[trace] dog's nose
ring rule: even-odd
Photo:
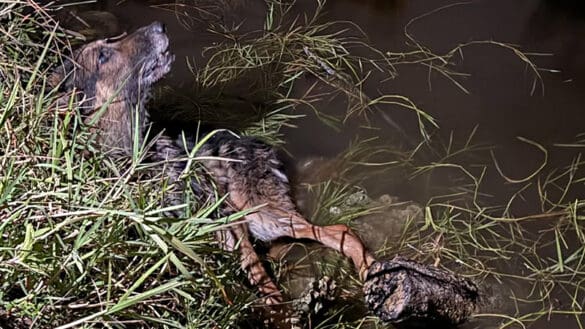
[[[164,24],[158,21],[151,24],[151,29],[155,32],[160,33],[164,33],[166,32],[166,28]]]

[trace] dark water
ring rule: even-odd
[[[462,57],[456,57],[456,70],[470,75],[459,80],[470,93],[465,93],[448,80],[435,73],[429,77],[427,69],[413,66],[400,67],[398,79],[370,85],[365,91],[369,95],[387,93],[407,95],[420,107],[436,118],[440,127],[433,138],[447,141],[453,132],[455,140],[463,140],[477,126],[476,143],[494,145],[494,153],[506,174],[514,178],[524,177],[539,167],[543,154],[537,148],[517,139],[521,136],[550,148],[554,143],[571,143],[583,130],[585,103],[585,7],[580,1],[562,0],[481,0],[462,3],[444,0],[337,0],[327,2],[325,19],[354,21],[364,30],[372,44],[384,51],[407,51],[404,28],[410,20],[440,7],[446,7],[411,24],[408,32],[436,53],[444,53],[462,43],[474,40],[490,40],[517,45],[524,51],[542,55],[530,57],[540,68],[541,80],[534,84],[535,74],[508,49],[491,45],[476,45],[465,48]],[[117,17],[120,30],[129,30],[155,20],[166,22],[172,39],[171,46],[178,59],[168,82],[179,88],[187,89],[192,78],[184,60],[188,57],[201,64],[201,50],[219,39],[204,31],[202,22],[184,20],[182,25],[175,13],[150,7],[144,1],[100,2],[92,9],[109,11]],[[377,135],[381,141],[396,141],[395,129],[374,113],[371,121],[378,130],[362,130],[359,123],[351,123],[341,132],[328,129],[311,115],[297,122],[299,128],[286,130],[287,150],[294,156],[290,163],[313,157],[332,157],[342,152],[356,135]],[[431,193],[426,182],[403,180],[394,183],[368,183],[368,190],[379,194],[388,193],[406,200],[416,200],[424,203]],[[234,21],[244,18],[250,29],[262,27],[264,16],[263,1],[243,1],[230,12]],[[390,109],[389,115],[408,133],[404,140],[418,141],[416,118],[407,111]],[[507,200],[509,192],[504,180],[492,170],[483,182],[485,191],[494,195],[494,202]],[[558,327],[577,328],[574,319],[556,318],[553,323],[542,323],[538,328]],[[516,214],[534,213],[538,208],[532,199],[515,205]],[[343,114],[345,105],[343,100],[334,100],[321,106]],[[565,163],[568,155],[561,152],[550,152],[550,165]],[[312,8],[308,1],[300,1],[299,11]],[[444,177],[434,177],[437,184],[444,184]],[[576,191],[577,195],[583,197],[584,191]]]
[[[538,84],[532,93],[534,74],[528,71],[526,65],[508,50],[488,45],[471,46],[464,50],[464,60],[457,59],[456,70],[471,75],[460,81],[470,93],[466,94],[448,81],[435,74],[427,81],[427,71],[419,68],[400,67],[398,78],[366,90],[366,94],[395,93],[407,96],[436,118],[440,126],[439,134],[447,136],[452,131],[464,135],[478,124],[478,140],[501,146],[501,154],[524,159],[532,156],[532,150],[522,143],[513,141],[517,135],[545,144],[554,142],[571,141],[582,129],[581,119],[585,97],[585,59],[585,9],[576,1],[519,0],[515,1],[493,0],[477,1],[456,5],[454,1],[435,0],[431,1],[419,0],[353,1],[344,0],[326,2],[326,20],[351,20],[363,28],[373,45],[380,49],[396,52],[410,50],[405,44],[404,26],[412,19],[444,6],[452,6],[413,23],[409,30],[420,42],[439,55],[464,42],[474,40],[491,40],[518,45],[524,51],[547,55],[531,57],[540,68],[559,70],[559,73],[542,72],[543,86]],[[206,27],[202,22],[190,22],[190,31],[179,23],[175,13],[151,7],[141,1],[103,1],[93,8],[109,11],[117,17],[121,30],[129,30],[155,20],[161,20],[167,23],[172,40],[172,47],[178,59],[171,77],[171,83],[188,85],[192,79],[183,59],[190,58],[200,59],[202,49],[217,41],[218,37],[197,29]],[[287,147],[296,157],[336,154],[345,147],[352,134],[345,132],[340,134],[320,128],[321,137],[318,144],[311,133],[314,129],[294,129],[287,132],[289,142]],[[264,16],[263,2],[243,1],[242,5],[233,5],[233,20],[244,19],[249,28],[262,27]],[[408,112],[396,110],[388,113],[409,132],[416,132],[415,118]],[[523,168],[510,167],[510,175],[522,174]],[[311,128],[313,118],[309,117],[299,126]],[[301,1],[298,7],[312,8],[311,1]],[[343,103],[328,106],[344,111]],[[381,136],[389,127],[381,125]]]

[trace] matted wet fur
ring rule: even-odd
[[[180,179],[186,163],[185,145],[167,135],[160,136],[154,140],[149,160],[165,162],[165,174],[173,184],[175,193],[170,193],[164,202],[171,203],[182,203],[182,193],[187,183],[203,200],[215,197],[214,190],[227,197],[221,208],[223,214],[260,207],[237,223],[219,235],[224,248],[231,250],[238,248],[241,255],[241,267],[247,271],[250,282],[258,288],[266,303],[272,305],[280,304],[283,300],[281,293],[267,273],[254,249],[249,236],[268,242],[281,237],[315,240],[351,258],[361,279],[365,279],[368,270],[375,261],[358,237],[346,225],[314,226],[299,214],[291,197],[287,177],[281,172],[281,164],[273,148],[255,139],[248,137],[239,137],[229,132],[221,131],[212,136],[198,151],[197,156],[206,156],[201,161],[208,175],[185,183]],[[78,49],[60,71],[56,72],[50,79],[64,91],[78,90],[84,119],[94,130],[101,148],[113,156],[130,156],[136,136],[142,140],[149,123],[149,117],[145,107],[151,86],[169,72],[174,57],[168,50],[169,41],[162,23],[156,22],[139,29],[130,35],[91,42]]]

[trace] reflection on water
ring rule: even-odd
[[[449,6],[412,24],[407,32],[437,53],[443,53],[462,43],[473,40],[491,40],[518,45],[525,51],[539,55],[531,57],[541,67],[547,69],[540,71],[542,82],[507,48],[485,45],[468,46],[457,59],[456,70],[470,75],[459,80],[469,93],[463,91],[450,81],[419,66],[401,66],[398,78],[380,83],[366,84],[365,93],[373,96],[384,93],[401,94],[409,97],[438,120],[440,127],[433,138],[448,141],[452,132],[457,140],[463,140],[477,126],[475,143],[496,145],[494,154],[503,170],[509,177],[523,177],[537,169],[543,158],[542,152],[536,147],[515,138],[520,136],[548,147],[555,143],[568,143],[583,131],[585,95],[585,5],[579,0],[487,0],[455,5],[450,0],[381,0],[377,1],[337,0],[326,3],[327,20],[351,20],[361,27],[373,45],[384,51],[406,51],[404,29],[410,20],[440,7]],[[91,9],[110,12],[118,19],[117,30],[124,31],[159,19],[167,23],[173,49],[178,59],[168,83],[189,95],[192,74],[184,59],[189,58],[195,63],[202,63],[202,49],[221,39],[205,30],[205,14],[202,20],[190,20],[170,10],[177,7],[148,7],[144,1],[100,1]],[[343,151],[355,136],[377,135],[381,141],[397,141],[395,131],[380,114],[373,114],[371,120],[378,130],[362,130],[361,123],[353,122],[340,132],[325,128],[315,117],[309,116],[297,122],[299,128],[286,130],[287,149],[296,159],[334,156]],[[393,177],[391,181],[377,179],[366,186],[371,193],[396,195],[405,200],[414,200],[425,203],[437,186],[453,184],[447,175],[416,180]],[[209,17],[220,17],[225,22],[237,22],[243,18],[250,30],[261,28],[264,22],[264,2],[244,0],[244,4],[235,0],[230,8],[218,8],[214,1],[204,2],[206,6],[179,8],[184,12],[205,10]],[[508,186],[494,169],[488,171],[482,185],[486,193],[493,195],[493,203],[505,202],[509,196]],[[412,141],[418,140],[416,121],[411,112],[393,109],[389,114],[407,133]],[[513,210],[519,214],[529,214],[539,211],[537,203],[529,199],[513,204]],[[508,290],[492,289],[500,294],[492,304],[502,304],[500,311],[514,312],[513,303],[505,295]],[[321,105],[329,111],[345,111],[344,99],[336,99]],[[567,160],[561,152],[551,152],[548,161],[554,166]],[[313,8],[312,1],[300,1],[299,12]],[[515,290],[526,294],[529,287],[521,286]],[[492,161],[489,156],[482,159],[473,158],[469,161]],[[560,317],[554,325],[561,325],[565,319]],[[522,305],[524,311],[532,306]],[[553,325],[544,323],[541,328]]]

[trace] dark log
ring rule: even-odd
[[[398,256],[390,261],[375,262],[369,269],[364,286],[365,297],[368,308],[376,315],[384,321],[412,326],[431,324],[435,327],[456,325],[465,321],[477,308],[479,300],[478,288],[471,280],[453,274],[445,270],[429,265],[423,264]]]

